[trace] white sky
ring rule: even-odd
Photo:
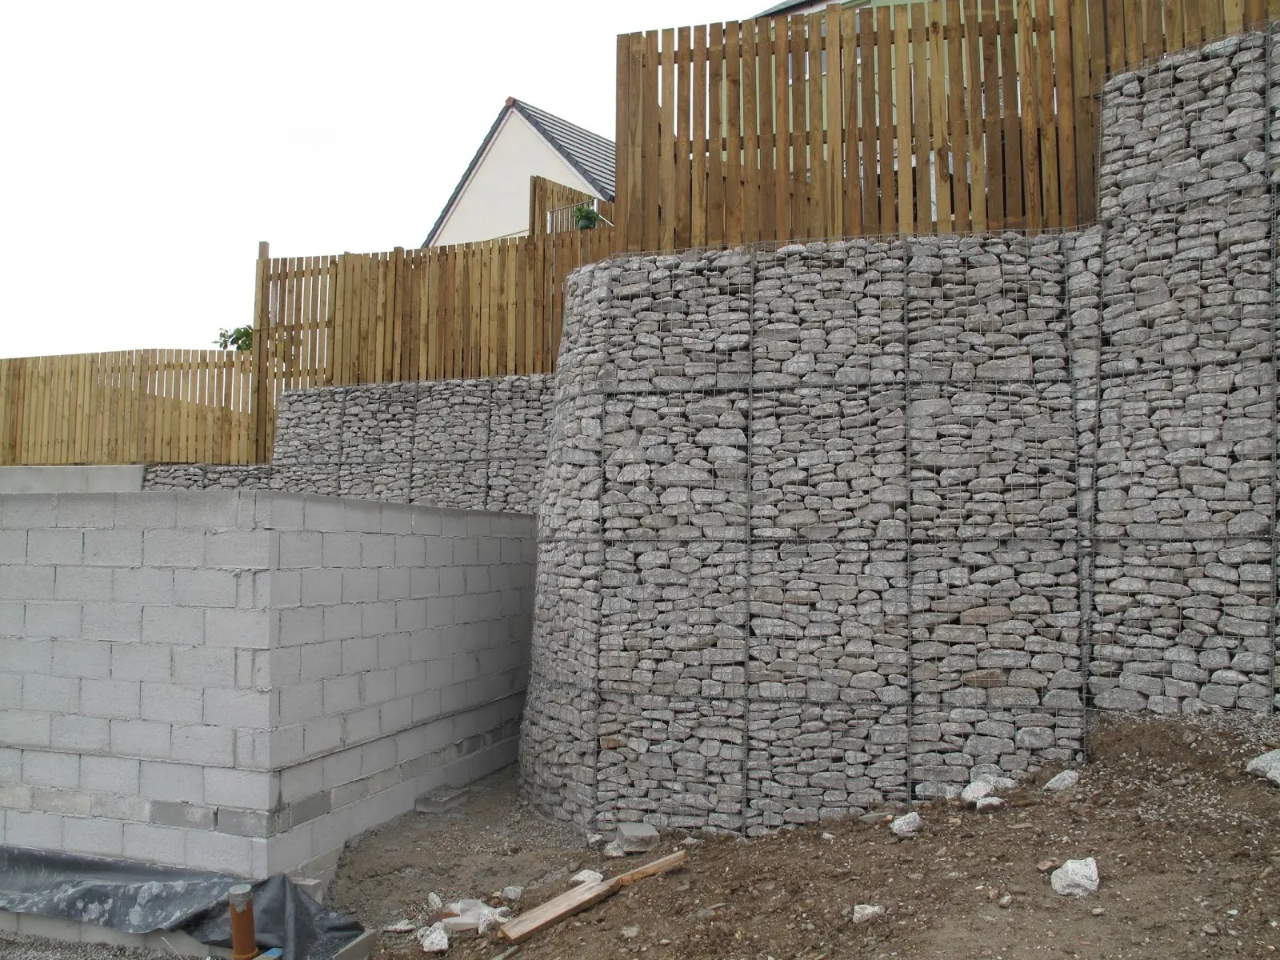
[[[132,0],[50,3],[36,1],[0,6],[0,357],[153,347],[210,348],[218,329],[250,322],[257,241],[269,240],[274,257],[376,251],[420,245],[507,96],[514,96],[612,138],[617,33],[747,18],[771,0],[647,0],[623,3],[582,0],[447,2],[433,0],[150,2]]]

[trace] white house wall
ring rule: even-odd
[[[514,112],[510,112],[467,183],[431,246],[441,246],[513,236],[522,236],[528,233],[530,176],[539,176],[596,196],[600,196],[575,169],[567,163],[523,117]]]

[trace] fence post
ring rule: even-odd
[[[252,435],[250,439],[254,462],[266,462],[268,458],[268,419],[269,415],[267,338],[266,331],[269,321],[269,290],[270,282],[269,259],[269,242],[260,240],[256,268],[255,301],[253,323],[253,405],[251,423]]]

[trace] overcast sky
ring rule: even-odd
[[[4,3],[0,28],[0,357],[152,347],[208,348],[218,329],[251,322],[253,264],[259,240],[268,240],[275,257],[377,251],[420,244],[507,97],[514,96],[612,138],[614,129],[615,39],[618,33],[749,17],[769,0],[650,0],[623,3],[582,0],[455,2],[271,0],[209,2]]]

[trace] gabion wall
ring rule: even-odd
[[[1067,235],[862,239],[621,258],[581,269],[570,278],[541,520],[533,664],[521,754],[526,794],[542,809],[584,826],[639,819],[669,827],[713,827],[752,834],[912,799],[954,794],[975,775],[1080,759],[1086,709],[1269,711],[1275,707],[1275,183],[1277,162],[1266,93],[1278,111],[1280,44],[1257,35],[1212,45],[1111,81],[1105,101],[1101,228]]]
[[[146,489],[219,489],[254,488],[431,505],[448,508],[521,513],[536,512],[554,389],[553,377],[535,375],[478,380],[413,382],[316,389],[286,393],[279,398],[272,464],[247,466],[167,465],[149,467],[144,482]]]

